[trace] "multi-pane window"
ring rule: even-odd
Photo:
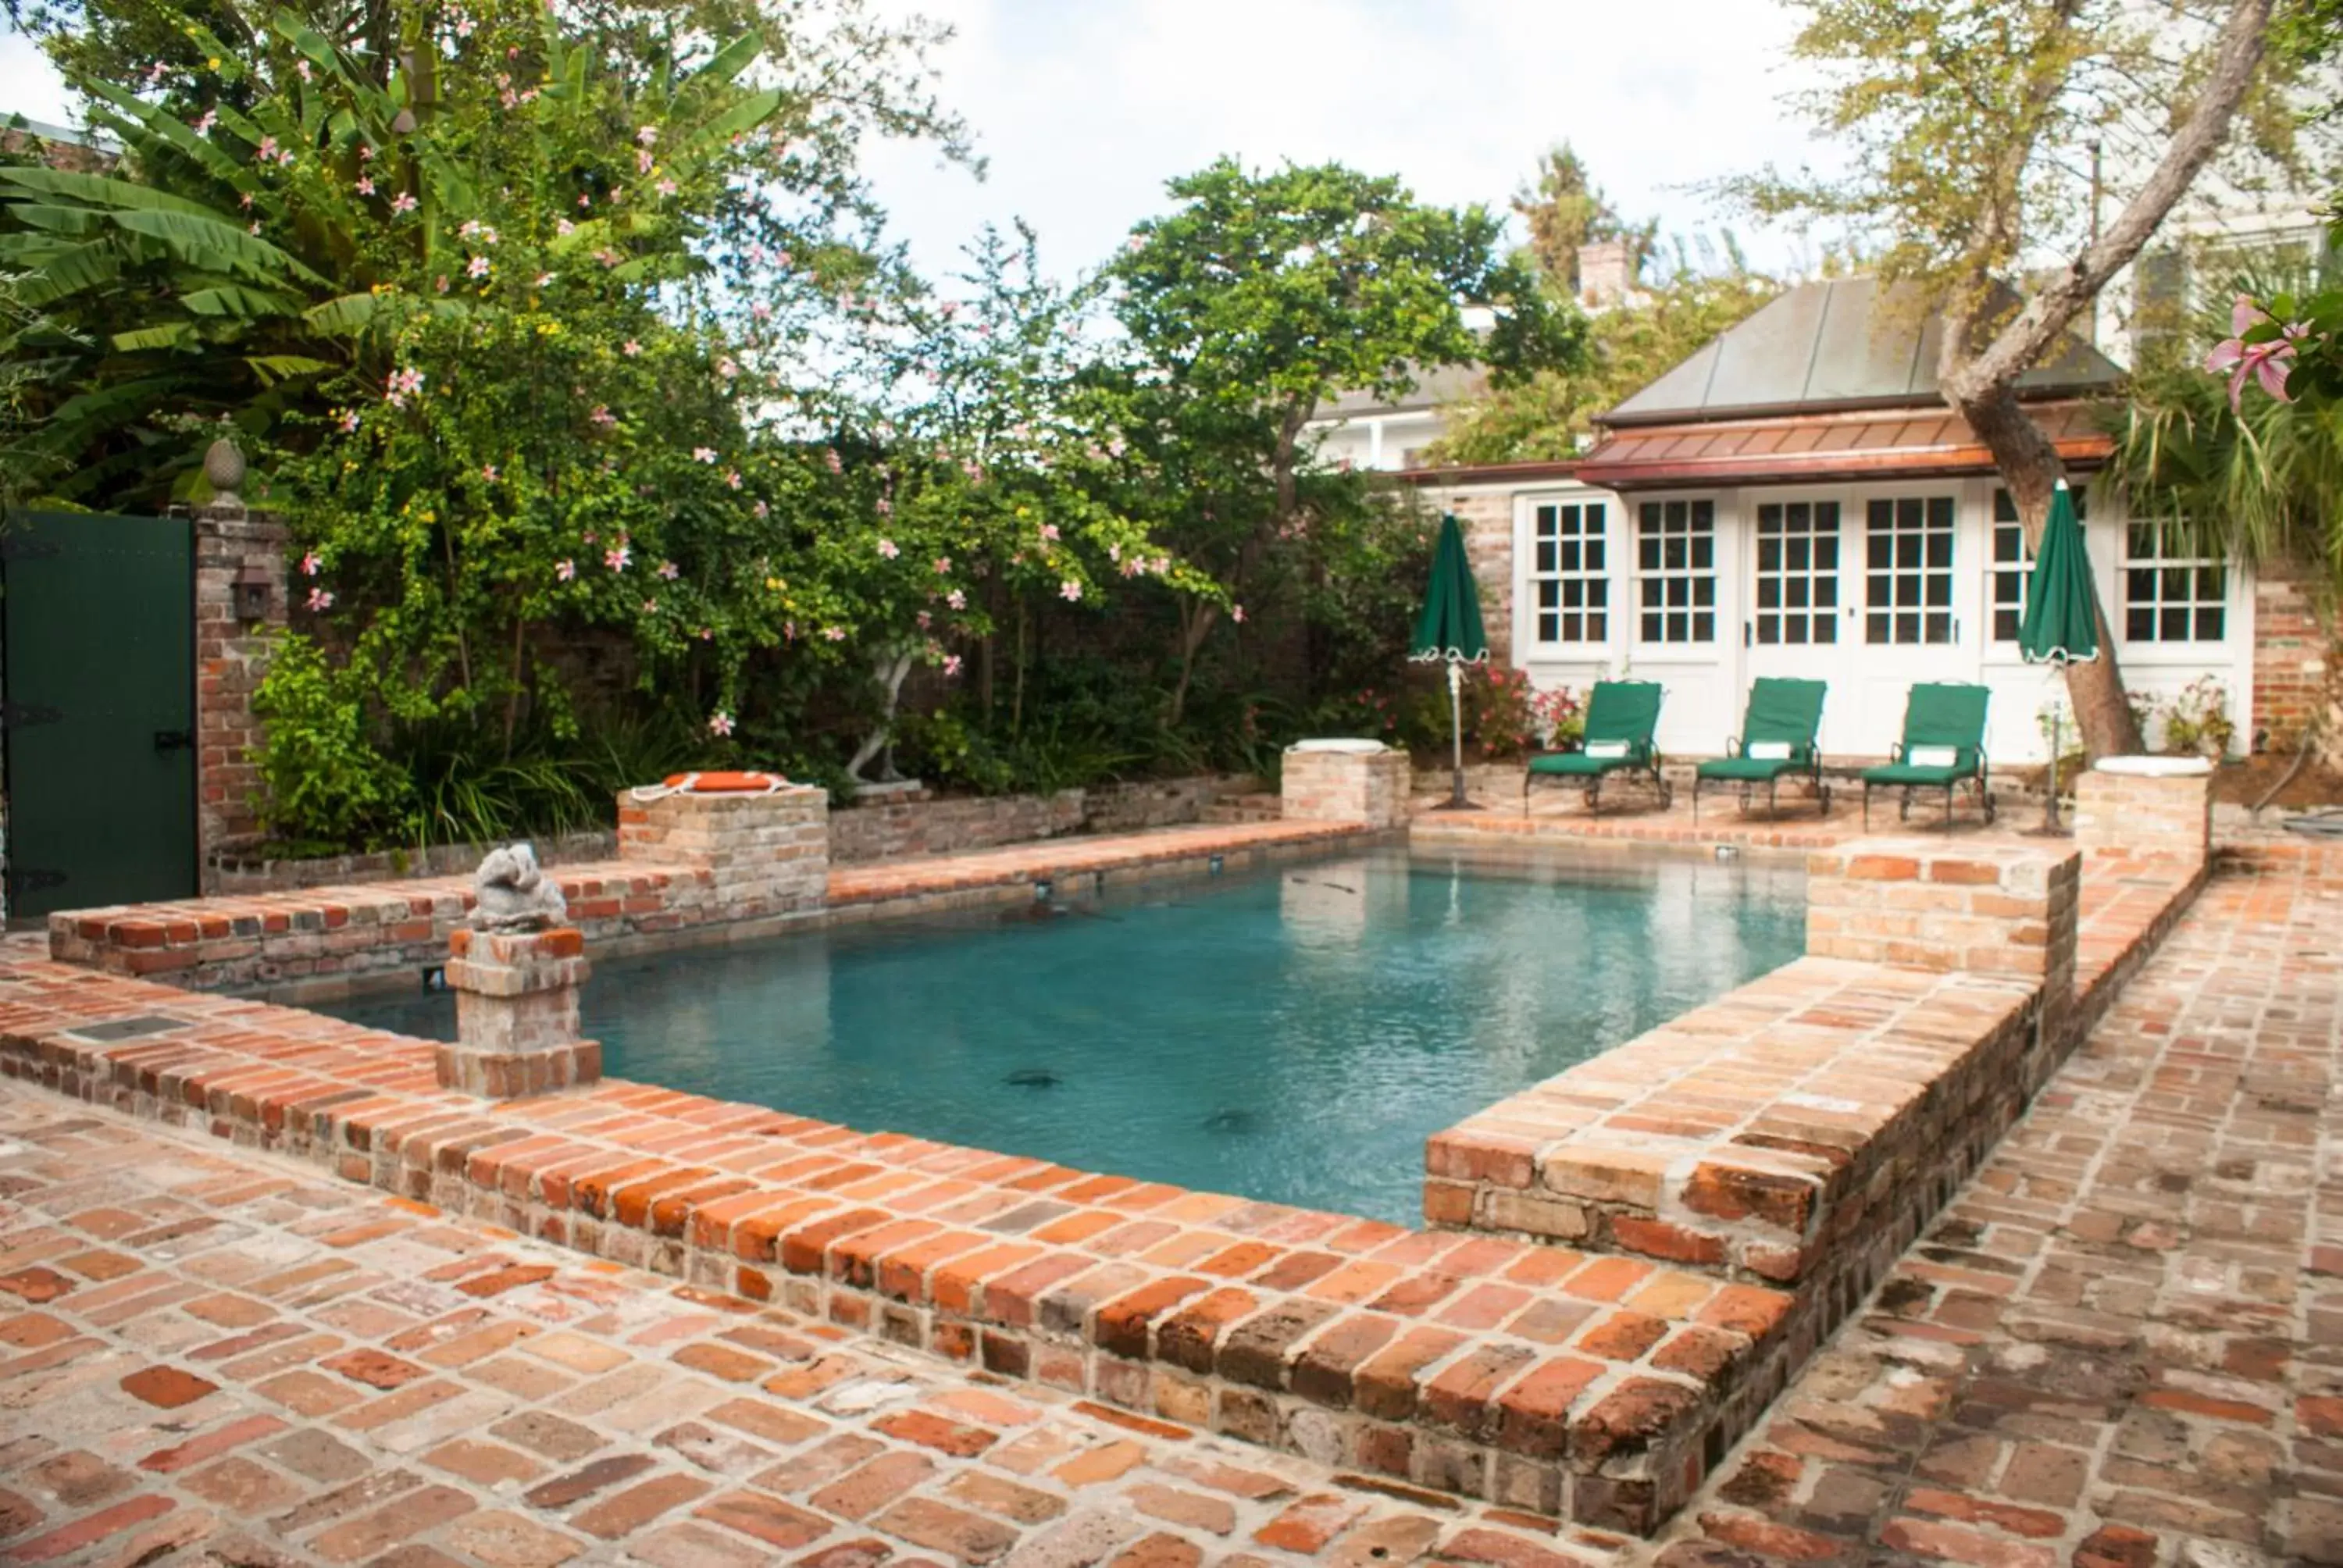
[[[1873,644],[1947,644],[1953,641],[1953,565],[1956,506],[1952,497],[1873,498],[1866,507],[1866,642]]]
[[[1531,576],[1535,607],[1537,640],[1543,643],[1602,643],[1609,638],[1609,587],[1605,503],[1539,504],[1534,510],[1534,552]]]
[[[2016,643],[2023,618],[2026,587],[2034,558],[2013,499],[2006,489],[1996,487],[1994,494],[1992,565],[1988,576],[1988,595],[1992,641],[1999,643]],[[2074,491],[2073,498],[2078,521],[2088,519],[2087,494]]]
[[[2227,573],[2220,560],[2201,554],[2180,530],[2151,520],[2128,525],[2124,577],[2126,638],[2132,642],[2217,642],[2226,636]]]
[[[1836,642],[1840,535],[1837,502],[1797,502],[1763,504],[1757,508],[1755,604],[1753,623],[1755,641],[1760,645],[1833,644]]]
[[[1715,638],[1715,520],[1713,502],[1707,500],[1641,502],[1637,522],[1638,626],[1641,641],[1649,644],[1709,643]]]

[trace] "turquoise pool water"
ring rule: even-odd
[[[801,933],[762,943],[598,962],[581,1000],[586,1033],[603,1041],[608,1074],[838,1121],[1047,1159],[1080,1168],[1413,1223],[1419,1218],[1423,1141],[1429,1133],[1783,963],[1803,950],[1803,876],[1740,863],[1464,856],[1391,849],[1194,880],[1108,886],[1104,895]],[[439,993],[355,1000],[321,1010],[425,1038],[453,1038],[454,999]]]

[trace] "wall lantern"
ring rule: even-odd
[[[272,590],[270,577],[266,568],[258,565],[247,565],[238,569],[231,583],[234,615],[241,622],[259,622],[267,618]]]

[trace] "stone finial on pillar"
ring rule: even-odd
[[[530,845],[519,844],[493,850],[474,874],[477,900],[472,928],[453,933],[445,975],[458,997],[458,1041],[437,1047],[435,1060],[440,1086],[496,1099],[539,1094],[593,1081],[600,1077],[599,1044],[579,1040],[578,990],[590,973],[582,931],[564,924],[567,910],[559,889],[541,873]]]

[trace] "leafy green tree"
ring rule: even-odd
[[[1638,278],[1657,247],[1658,220],[1629,225],[1594,182],[1584,162],[1566,142],[1543,155],[1531,178],[1513,197],[1512,207],[1523,220],[1530,235],[1528,248],[1536,266],[1564,295],[1574,297],[1582,291],[1579,252],[1589,243],[1623,241],[1626,243],[1628,277]]]
[[[1417,203],[1400,182],[1331,165],[1254,172],[1225,158],[1168,185],[1178,208],[1141,224],[1107,271],[1113,313],[1128,337],[1130,358],[1097,381],[1111,407],[1104,422],[1127,431],[1125,491],[1146,487],[1159,497],[1148,523],[1209,580],[1182,598],[1170,721],[1179,723],[1197,653],[1222,615],[1237,616],[1245,582],[1276,554],[1300,554],[1304,581],[1323,576],[1305,547],[1312,500],[1303,429],[1315,408],[1346,389],[1398,395],[1427,367],[1486,363],[1501,384],[1578,359],[1584,326],[1573,308],[1554,303],[1524,261],[1500,254],[1501,222],[1480,206],[1453,211]],[[1467,323],[1468,307],[1491,313],[1485,334]]]
[[[2267,54],[2276,0],[2227,0],[2205,18],[2103,0],[1800,0],[1805,22],[1792,50],[1824,83],[1793,101],[1847,153],[1846,172],[1834,176],[1769,170],[1721,187],[1763,216],[1842,224],[1880,248],[1880,271],[1945,317],[1937,378],[1946,400],[1986,444],[2031,535],[2037,535],[2063,463],[2016,396],[2016,379],[2053,350],[2228,145],[2225,177],[2247,189],[2290,172],[2302,61]],[[2067,682],[2087,745],[2097,755],[2136,750],[2140,740],[2102,617],[2101,658],[2068,667]],[[2014,312],[1996,311],[1997,286],[2029,271],[2047,279]],[[2097,151],[2114,216],[2101,225],[2087,174]]]

